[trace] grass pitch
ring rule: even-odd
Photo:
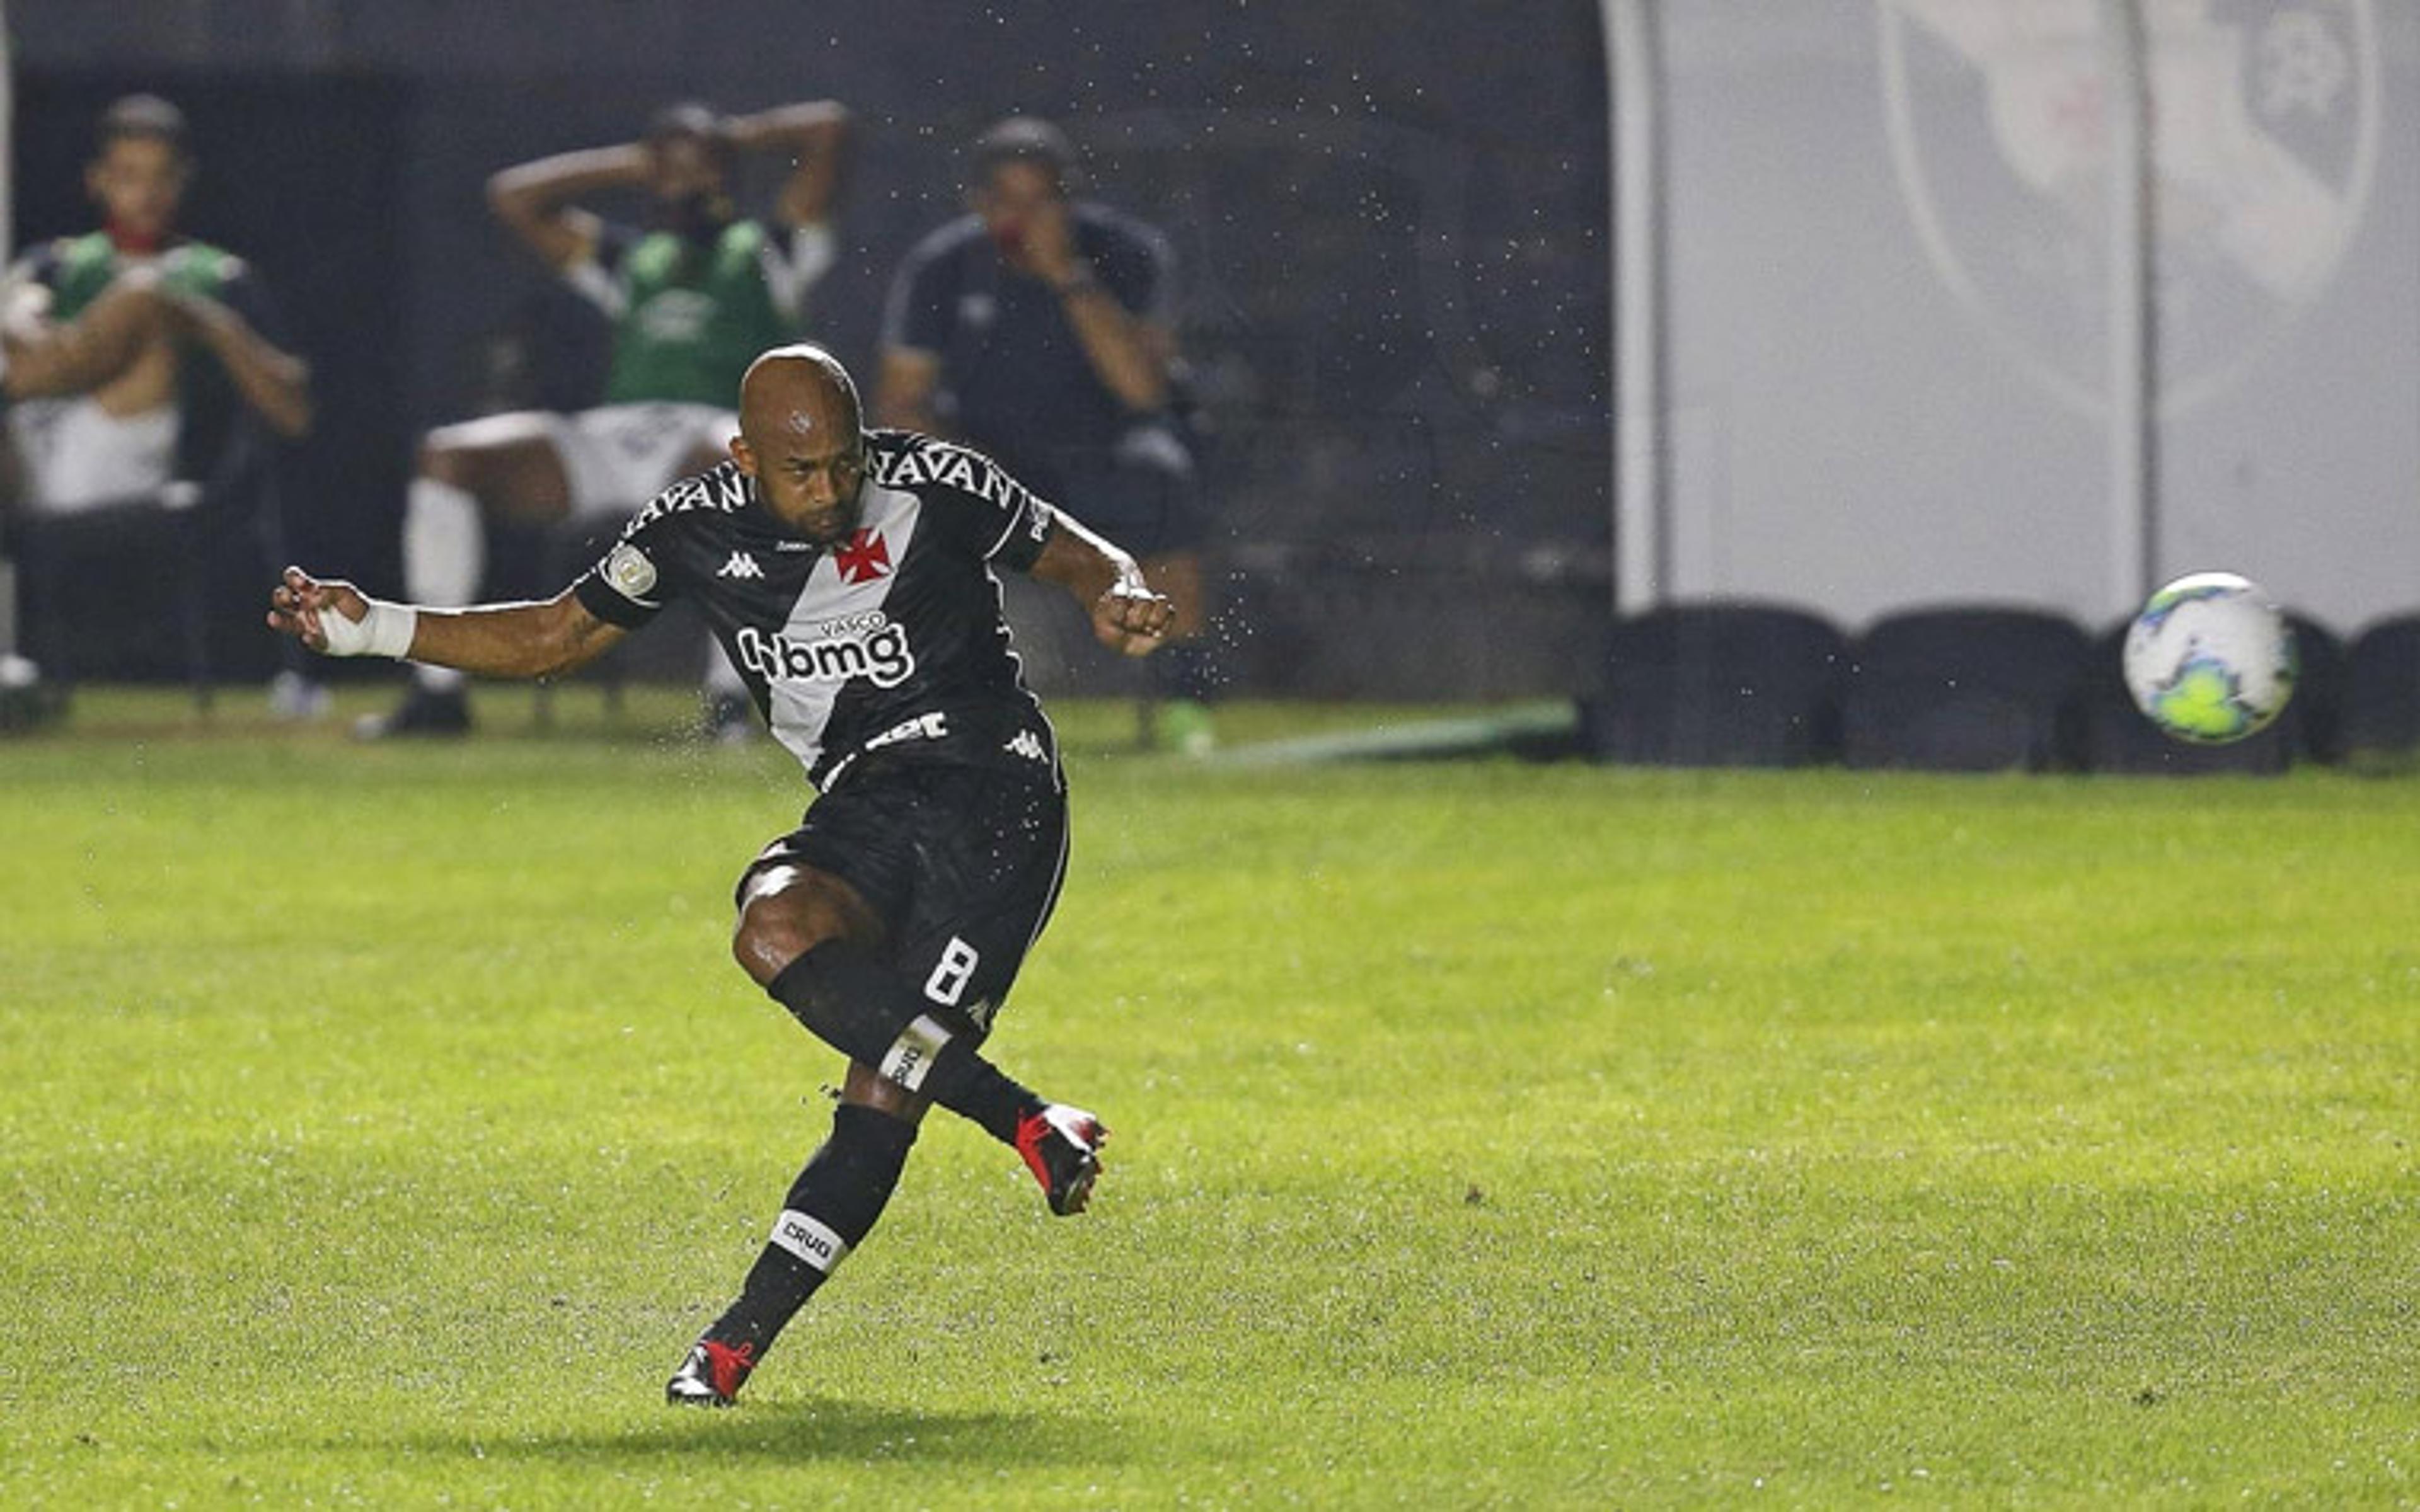
[[[354,748],[331,734],[193,729],[173,699],[88,700],[80,732],[0,746],[0,1504],[1296,1505],[2410,1503],[2420,1497],[2420,784],[2308,774],[2273,782],[1698,775],[1487,764],[1232,770],[1121,754],[1124,709],[1071,710],[1078,857],[1064,902],[993,1041],[1005,1064],[1117,1131],[1094,1213],[1056,1222],[1009,1153],[937,1115],[882,1227],[795,1326],[732,1413],[669,1411],[659,1381],[748,1264],[791,1172],[822,1134],[834,1065],[727,962],[727,896],[735,872],[806,796],[785,757],[566,726],[538,739],[502,693],[503,733],[461,748]],[[1243,710],[1228,733],[1280,733],[1314,717]]]

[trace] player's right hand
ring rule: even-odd
[[[1173,624],[1173,601],[1151,589],[1138,577],[1121,579],[1095,601],[1092,616],[1096,638],[1111,649],[1130,656],[1147,656],[1160,647]]]
[[[368,600],[351,584],[342,580],[318,580],[295,565],[286,567],[281,582],[272,591],[267,622],[273,630],[294,637],[315,651],[325,653],[329,649],[324,616],[337,612],[357,625],[368,615]]]

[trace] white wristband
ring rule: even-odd
[[[332,605],[318,616],[326,642],[325,655],[343,657],[372,656],[399,659],[409,656],[416,631],[417,613],[413,608],[365,597],[366,613],[356,623]]]

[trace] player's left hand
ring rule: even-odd
[[[1163,644],[1174,617],[1174,607],[1171,599],[1155,592],[1138,579],[1123,579],[1094,601],[1092,616],[1095,635],[1105,645],[1125,655],[1138,656],[1150,654]]]

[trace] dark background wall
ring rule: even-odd
[[[191,214],[195,230],[256,257],[293,311],[329,391],[328,424],[300,462],[299,547],[392,583],[394,527],[415,431],[513,399],[573,406],[593,394],[601,335],[494,227],[480,196],[489,173],[548,151],[629,139],[656,102],[698,96],[730,111],[825,95],[848,102],[863,127],[840,267],[820,290],[817,332],[863,371],[891,268],[920,234],[956,211],[960,146],[992,118],[1017,110],[1059,117],[1087,150],[1100,196],[1161,224],[1180,255],[1182,338],[1219,439],[1210,459],[1253,633],[1238,662],[1262,686],[1323,692],[1512,692],[1566,686],[1570,640],[1599,617],[1607,509],[1605,98],[1594,6],[1580,0],[1383,9],[1336,0],[1070,8],[798,4],[369,3],[365,0],[21,0],[9,8],[20,85],[20,239],[80,225],[72,178],[93,107],[123,87],[161,88],[191,108],[208,169]],[[1362,620],[1350,640],[1319,635],[1319,605],[1342,594]]]

